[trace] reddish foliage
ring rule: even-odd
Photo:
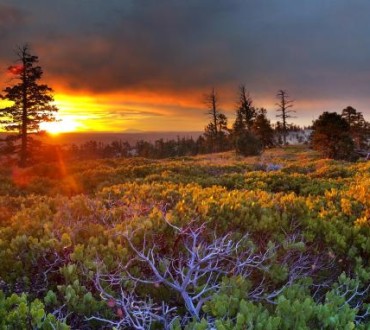
[[[116,303],[114,299],[110,298],[107,303],[107,305],[111,308],[115,307]]]
[[[123,318],[124,314],[122,309],[120,308],[118,308],[116,312],[118,317]]]

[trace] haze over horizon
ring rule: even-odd
[[[44,72],[44,81],[54,89],[61,122],[55,124],[76,131],[104,131],[121,132],[127,130],[160,131],[202,131],[208,122],[202,96],[214,86],[219,96],[221,110],[227,114],[230,126],[234,117],[238,86],[244,83],[254,101],[254,106],[267,108],[270,120],[276,121],[276,91],[284,88],[295,101],[296,118],[290,121],[300,125],[309,125],[324,111],[340,111],[350,104],[370,120],[370,63],[369,22],[370,2],[363,0],[325,0],[282,1],[264,0],[187,0],[128,1],[114,0],[60,0],[54,1],[0,0],[0,38],[2,45],[0,52],[0,89],[6,87],[11,79],[5,73],[7,68],[14,63],[16,46],[28,43],[33,54],[38,55]]]

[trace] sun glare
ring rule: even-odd
[[[72,119],[67,117],[55,122],[45,122],[40,124],[40,128],[45,131],[53,135],[57,135],[61,133],[69,132],[73,132],[77,130],[78,130],[79,124]]]

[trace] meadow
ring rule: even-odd
[[[370,162],[360,161],[353,163],[324,159],[303,145],[267,150],[260,156],[243,158],[231,152],[161,160],[139,158],[94,160],[69,163],[62,161],[38,164],[25,169],[2,166],[0,173],[0,328],[5,329],[213,329],[370,329]]]

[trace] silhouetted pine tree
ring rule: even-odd
[[[38,83],[43,74],[42,68],[38,65],[38,57],[30,54],[28,46],[23,46],[18,49],[17,54],[18,65],[9,66],[8,70],[18,82],[12,86],[6,87],[3,91],[1,98],[13,102],[10,106],[0,109],[0,123],[8,132],[15,133],[12,137],[12,139],[21,141],[19,152],[19,163],[22,167],[26,166],[30,156],[32,146],[36,146],[32,142],[30,135],[39,133],[40,129],[40,122],[55,121],[53,113],[58,110],[56,106],[52,104],[53,100],[52,90],[48,85]]]

